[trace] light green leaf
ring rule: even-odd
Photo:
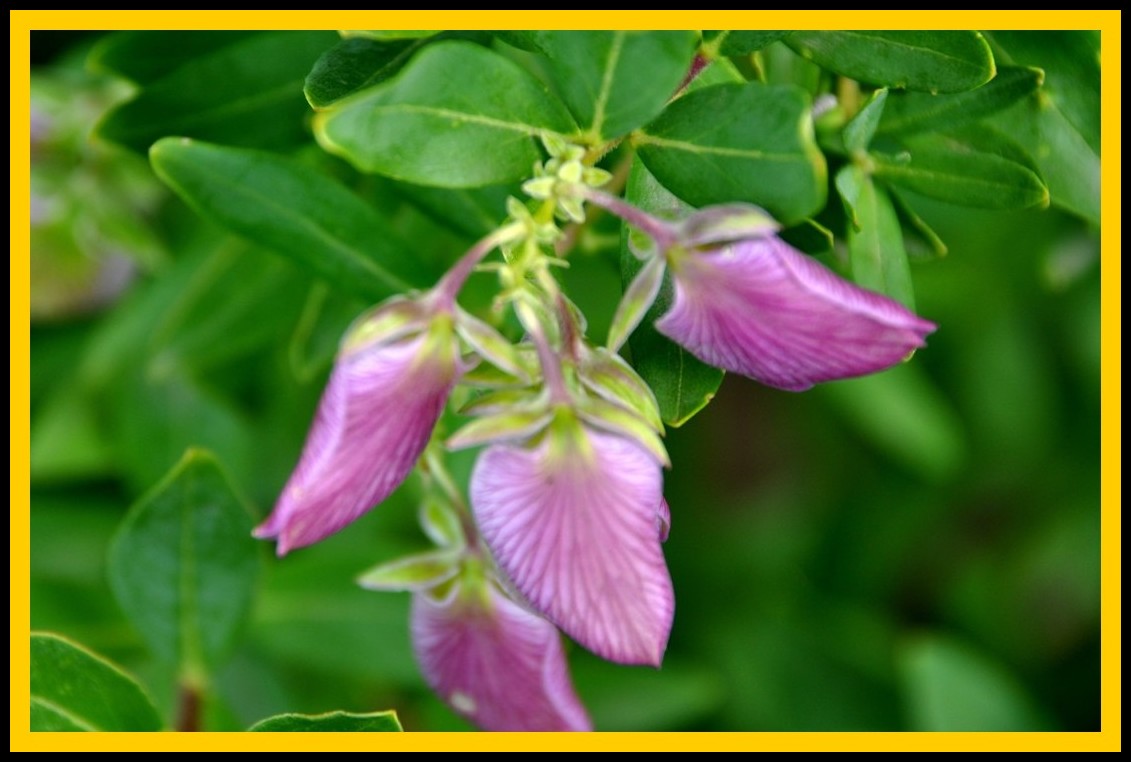
[[[666,279],[655,302],[629,340],[632,365],[653,391],[663,420],[668,426],[677,427],[689,420],[710,402],[722,381],[725,372],[702,362],[654,329],[654,322],[670,308],[673,295],[670,279]],[[626,190],[626,199],[647,212],[666,217],[686,217],[694,211],[660,184],[638,159],[631,169]],[[622,281],[626,286],[634,280],[643,263],[632,254],[628,247],[629,233],[627,226],[622,231],[621,258]]]
[[[626,31],[544,31],[533,33],[530,42],[549,59],[548,68],[561,96],[581,127],[586,141],[594,145],[621,136],[658,115],[688,72],[694,54],[695,34],[689,31],[630,32]]]
[[[250,535],[254,519],[213,456],[202,450],[189,450],[163,481],[132,507],[110,546],[108,565],[111,586],[122,608],[159,660],[175,665],[185,679],[200,679],[225,657],[248,610],[259,567],[259,548]]]
[[[798,221],[821,208],[825,201],[826,164],[814,141],[809,99],[801,90],[788,86],[768,86],[753,82],[742,85],[720,85],[698,89],[674,101],[661,116],[633,137],[641,158],[652,174],[673,193],[696,207],[733,201],[746,201],[763,207],[785,223]]]
[[[941,200],[961,205],[994,209],[1016,209],[1034,206],[1048,206],[1049,192],[1027,156],[1005,137],[985,127],[972,125],[949,135],[932,134],[913,137],[907,140],[908,155],[892,156],[873,153],[875,177],[899,187]]]
[[[309,715],[289,713],[267,718],[248,728],[248,732],[399,732],[403,730],[395,712],[389,711],[360,714],[341,711],[335,711],[317,715]]]
[[[196,30],[166,31],[147,30],[117,32],[102,38],[93,48],[87,63],[92,69],[122,76],[139,85],[146,86],[163,78],[182,66],[199,58],[213,54],[231,45],[242,42],[256,33],[252,31],[218,30]]]
[[[32,633],[30,649],[31,731],[94,731],[113,732],[132,731],[151,732],[161,730],[161,721],[151,700],[133,677],[102,657],[71,641],[53,633]]]
[[[338,39],[334,33],[281,31],[257,34],[188,62],[144,88],[136,97],[111,111],[97,128],[99,136],[142,152],[164,136],[181,135],[230,145],[282,149],[303,143],[309,135],[304,123],[309,110],[302,93],[303,81],[316,59]]]
[[[1038,708],[1034,706],[1014,677],[999,664],[973,649],[945,636],[931,635],[920,637],[907,644],[900,656],[899,664],[910,715],[911,731],[965,732],[1046,731],[1051,729]]]
[[[972,31],[928,31],[894,30],[882,31],[795,31],[784,41],[801,55],[836,73],[874,85],[931,92],[953,92],[972,89],[990,80],[996,71],[990,47],[980,33]]]
[[[885,191],[879,187],[857,165],[848,165],[838,173],[836,184],[840,191],[849,186],[856,195],[850,202],[858,226],[850,226],[848,233],[849,254],[852,276],[859,285],[886,295],[902,303],[909,308],[914,309],[914,292],[900,225],[893,206]]]
[[[876,131],[885,110],[885,106],[888,96],[888,88],[882,88],[873,92],[868,101],[844,128],[843,137],[845,148],[852,154],[863,152],[869,145]]]
[[[411,592],[428,590],[452,578],[459,570],[459,561],[463,554],[462,549],[444,548],[400,558],[393,561],[380,564],[368,570],[358,577],[357,584],[363,588],[378,591]]]
[[[1006,108],[1040,89],[1044,76],[1041,69],[1027,67],[1004,66],[999,69],[996,76],[987,83],[975,89],[957,93],[942,95],[914,92],[896,92],[889,97],[877,132],[882,135],[907,134],[924,131],[944,131],[973,122]]]
[[[344,100],[316,117],[316,134],[323,147],[363,169],[418,184],[445,187],[474,187],[520,180],[530,175],[533,163],[542,157],[536,140],[545,133],[573,133],[576,129],[565,107],[528,73],[499,54],[469,43],[445,40],[422,49],[395,78]]]
[[[297,262],[336,287],[376,301],[411,287],[429,285],[438,276],[425,261],[412,253],[375,209],[328,177],[296,161],[261,152],[217,146],[184,139],[169,138],[154,145],[150,157],[156,173],[203,217]]]

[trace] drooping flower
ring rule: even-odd
[[[909,356],[937,326],[891,299],[849,283],[774,235],[762,235],[703,250],[683,250],[669,257],[675,293],[673,307],[656,322],[656,328],[704,362],[781,389],[801,391],[821,382],[858,376],[886,369]]]
[[[356,323],[345,338],[298,463],[269,518],[254,531],[257,538],[276,538],[278,555],[316,542],[343,528],[390,495],[405,480],[425,448],[462,366],[450,312],[430,310],[425,300],[396,298],[379,306]]]
[[[428,684],[453,710],[486,731],[591,731],[589,718],[574,691],[557,629],[551,623],[513,602],[489,580],[482,579],[472,587],[458,580],[438,599],[432,591],[414,593],[411,615],[412,642],[418,663]]]
[[[471,476],[470,497],[480,531],[501,569],[532,606],[582,645],[606,659],[622,663],[660,665],[674,616],[674,593],[660,544],[669,518],[662,497],[661,465],[654,454],[629,436],[600,430],[578,419],[569,408],[561,408],[548,428],[530,443],[505,442],[491,445],[480,456]]]

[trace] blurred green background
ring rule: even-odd
[[[789,395],[729,376],[707,410],[667,437],[674,467],[665,480],[673,524],[666,551],[677,595],[676,619],[663,670],[620,667],[570,648],[575,683],[599,730],[1098,730],[1100,713],[1099,592],[1099,262],[1097,229],[1061,211],[977,212],[915,198],[914,206],[949,245],[949,255],[913,266],[918,312],[941,326],[912,362],[881,375]],[[97,35],[37,33],[33,35],[32,434],[32,625],[65,634],[135,671],[170,718],[175,711],[175,670],[151,656],[111,595],[106,569],[108,544],[127,510],[193,446],[211,449],[260,517],[266,514],[297,457],[341,331],[365,305],[326,291],[285,261],[204,224],[158,183],[143,158],[87,139],[95,119],[124,92],[119,84],[84,72],[83,61]],[[271,713],[394,708],[409,731],[467,729],[424,687],[412,658],[407,627],[408,596],[364,592],[352,582],[363,569],[426,545],[415,521],[416,484],[410,482],[385,504],[334,538],[278,561],[265,542],[252,611],[232,655],[216,671],[205,702],[206,730],[238,730]],[[591,334],[602,337],[619,290],[616,227],[610,222],[594,229],[564,279],[590,318]],[[403,232],[445,262],[467,247],[468,237],[439,230],[388,181],[369,177],[367,189]],[[312,148],[306,158],[339,174],[347,170]],[[455,463],[466,474],[471,455]]]

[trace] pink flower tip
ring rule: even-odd
[[[775,236],[745,239],[720,248],[684,253],[672,264],[675,297],[673,307],[656,322],[657,329],[706,363],[785,390],[802,391],[820,382],[853,377],[883,370],[907,358],[937,327],[892,299],[850,283]]]

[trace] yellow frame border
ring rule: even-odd
[[[854,750],[1120,751],[1121,743],[1121,11],[1105,11],[571,11],[32,11],[12,10],[10,14],[10,751],[221,751],[397,751],[420,750],[467,751],[539,749],[563,751]],[[434,26],[447,28],[670,29],[694,28],[895,29],[1100,29],[1102,62],[1101,393],[1102,604],[1101,623],[1101,732],[1089,733],[609,733],[544,736],[537,734],[366,734],[118,733],[30,733],[29,728],[30,425],[29,404],[30,361],[29,118],[30,33],[34,29],[326,29],[357,28],[418,29]]]

